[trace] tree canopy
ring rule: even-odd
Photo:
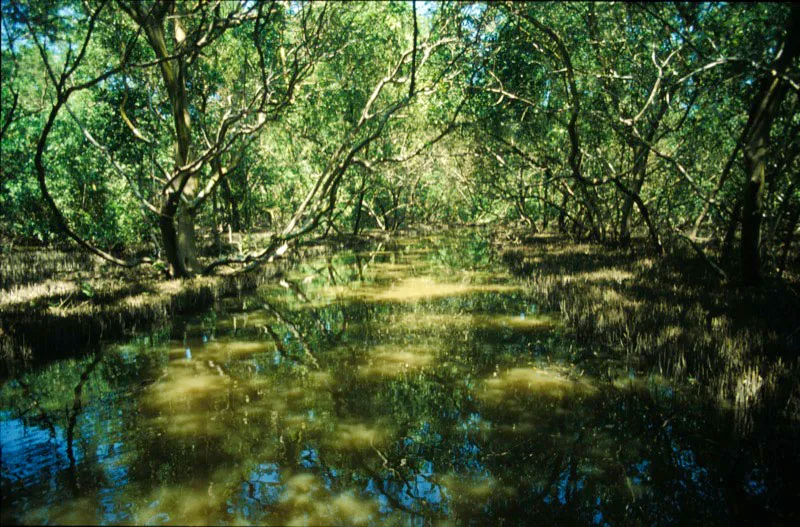
[[[794,256],[792,245],[800,219],[799,9],[789,4],[678,3],[344,2],[2,0],[2,177],[0,181],[0,235],[11,243],[70,239],[86,250],[120,265],[158,264],[175,277],[252,268],[285,252],[292,242],[311,233],[357,233],[368,227],[392,231],[417,223],[521,222],[533,231],[555,228],[576,237],[626,246],[637,231],[645,234],[654,253],[684,242],[692,246],[722,275],[735,271],[748,283],[757,284],[765,269],[782,271]],[[221,247],[225,232],[244,233],[247,244],[234,250]],[[212,256],[199,251],[198,236],[214,238],[218,249]]]

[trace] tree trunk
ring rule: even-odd
[[[182,51],[185,37],[185,33],[175,12],[175,4],[171,4],[157,15],[143,12],[141,6],[134,5],[138,19],[156,56],[160,61],[159,65],[170,100],[176,135],[175,152],[175,174],[166,192],[166,198],[160,212],[159,224],[164,244],[165,255],[170,266],[173,277],[182,278],[192,276],[196,265],[196,249],[193,211],[181,207],[181,198],[194,199],[197,183],[193,173],[179,171],[191,161],[191,124],[186,86],[186,63],[184,57],[170,58],[174,53]],[[172,18],[175,30],[175,49],[171,53],[167,46],[164,25],[167,18]]]
[[[735,235],[741,220],[742,199],[738,199],[735,204],[727,227],[725,236],[723,240],[721,258],[723,262],[727,262],[732,258]]]
[[[230,184],[226,177],[221,182],[223,195],[228,205],[228,221],[233,231],[240,232],[242,229],[241,219],[237,202],[234,198]]]
[[[732,170],[732,168],[742,144],[747,134],[747,129],[742,130],[742,135],[738,140],[733,151],[730,156],[710,197],[705,203],[701,212],[695,222],[691,235],[692,238],[696,238],[699,232],[701,226],[720,190],[726,181]]]
[[[635,158],[635,162],[633,170],[634,180],[633,188],[626,195],[622,210],[620,222],[620,230],[618,239],[621,245],[626,246],[630,244],[631,236],[631,220],[634,202],[633,194],[638,196],[643,185],[646,175],[646,168],[649,150],[645,145],[636,149]]]
[[[561,37],[549,27],[523,12],[519,12],[520,15],[548,36],[555,44],[566,71],[565,85],[570,102],[570,116],[567,126],[567,130],[570,142],[570,152],[568,158],[569,165],[571,169],[573,179],[579,183],[578,190],[584,200],[583,204],[586,209],[587,224],[589,228],[591,238],[597,241],[602,241],[605,237],[602,231],[602,220],[597,210],[597,205],[588,187],[589,183],[583,176],[581,167],[582,157],[580,146],[579,127],[577,122],[580,112],[580,97],[576,82],[570,54]]]
[[[746,285],[758,285],[761,280],[761,260],[760,251],[761,229],[763,214],[763,200],[770,129],[786,92],[787,85],[778,77],[785,72],[800,49],[800,38],[797,34],[797,18],[800,14],[800,8],[793,5],[786,43],[781,56],[772,69],[776,74],[770,75],[763,79],[761,87],[753,103],[749,121],[750,126],[743,148],[747,175],[743,194],[741,251],[743,280]]]
[[[627,189],[619,180],[615,179],[614,182],[616,185],[631,201],[636,204],[648,229],[650,239],[657,254],[662,255],[663,253],[663,249],[657,229],[651,218],[648,210],[645,204],[639,195],[638,192]],[[628,243],[630,242],[630,238],[628,235]]]
[[[568,199],[568,195],[565,191],[562,196],[562,202],[560,206],[560,211],[558,219],[558,225],[560,233],[566,233],[566,223],[565,225],[567,215],[566,210]]]
[[[222,248],[220,230],[220,212],[219,197],[217,193],[214,193],[212,197],[213,211],[213,240],[217,253],[217,257],[222,257]]]
[[[547,194],[548,186],[541,182],[540,185],[540,194],[542,197],[541,205],[542,209],[542,226],[544,231],[546,231],[548,227],[549,219],[547,200],[548,199]],[[550,180],[549,171],[545,171],[545,176]]]
[[[661,121],[666,112],[668,105],[666,99],[662,99],[657,114],[651,122],[646,138],[646,144],[642,143],[635,149],[633,173],[634,179],[633,188],[629,189],[631,193],[626,193],[626,198],[622,210],[622,214],[620,222],[619,242],[624,246],[629,245],[630,241],[631,220],[634,203],[638,204],[634,198],[634,195],[641,203],[640,193],[646,178],[648,161],[650,150],[647,145],[652,143]],[[657,233],[653,237],[654,244],[658,247],[660,252],[660,244]],[[646,220],[649,228],[651,224],[648,217]],[[641,211],[643,207],[643,202],[639,207]],[[651,228],[651,236],[655,233]]]
[[[365,178],[366,177],[362,176],[362,181],[355,210],[355,216],[353,230],[353,235],[357,235],[360,229],[361,218],[362,214],[363,201],[365,192]]]

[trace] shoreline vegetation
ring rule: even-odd
[[[372,238],[368,235],[357,237],[331,237],[316,239],[300,244],[283,259],[263,265],[251,272],[166,280],[155,266],[141,266],[130,269],[117,267],[81,250],[19,247],[0,256],[0,376],[13,376],[19,368],[64,358],[93,349],[102,342],[127,338],[169,324],[170,316],[199,312],[212,306],[222,297],[239,295],[275,278],[295,262],[316,253],[334,250],[337,246],[365,244]]]
[[[746,428],[752,427],[752,418],[775,420],[785,418],[796,422],[800,417],[800,299],[797,280],[776,278],[767,280],[761,288],[744,287],[736,283],[726,283],[689,248],[679,248],[657,258],[644,248],[645,241],[626,249],[569,241],[560,235],[517,235],[515,243],[495,242],[503,260],[518,276],[527,277],[529,285],[541,300],[543,309],[559,312],[575,340],[586,348],[587,360],[601,355],[605,360],[622,361],[633,371],[659,374],[676,383],[691,387],[717,405],[736,410]]]
[[[517,228],[488,229],[482,229],[503,265],[523,281],[540,303],[540,309],[559,315],[578,348],[575,364],[602,379],[601,365],[617,364],[637,375],[656,374],[697,392],[712,404],[735,410],[745,428],[751,427],[753,419],[798,421],[800,412],[800,328],[792,326],[800,319],[800,297],[794,274],[765,281],[758,289],[725,282],[689,248],[674,250],[660,257],[651,253],[645,239],[635,239],[628,249],[572,240],[554,233],[531,234]],[[79,251],[21,247],[0,256],[3,280],[0,298],[0,351],[3,377],[13,377],[17,371],[92,350],[100,344],[168,326],[171,315],[196,313],[213,306],[220,298],[241,295],[279,277],[294,264],[312,256],[391,239],[386,233],[376,231],[359,235],[319,238],[298,245],[287,257],[249,273],[197,277],[164,281],[151,266],[129,270],[108,266],[95,257]],[[402,235],[416,231],[398,231]]]

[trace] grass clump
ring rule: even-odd
[[[201,310],[214,304],[219,297],[238,294],[256,287],[279,271],[279,266],[269,266],[258,272],[235,276],[201,276],[186,280],[163,280],[157,270],[150,268],[124,269],[110,266],[93,257],[57,251],[26,251],[23,257],[16,253],[1,256],[0,269],[15,269],[11,275],[4,274],[0,298],[0,373],[7,374],[20,367],[25,368],[31,363],[61,358],[98,343],[102,339],[114,339],[130,336],[141,330],[167,325],[172,314]],[[30,265],[18,268],[23,260]]]
[[[585,348],[585,367],[592,368],[592,357],[603,356],[596,364],[608,364],[608,359],[616,359],[628,369],[646,374],[655,373],[709,394],[724,406],[735,410],[744,428],[751,427],[754,417],[800,419],[800,300],[791,281],[775,279],[758,288],[744,288],[725,283],[691,252],[676,250],[661,258],[655,258],[643,250],[644,243],[628,250],[574,242],[550,235],[521,238],[513,245],[497,242],[503,258],[515,273],[528,277],[530,287],[541,300],[543,308],[560,312],[568,329]]]

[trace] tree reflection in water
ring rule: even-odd
[[[765,514],[790,507],[787,486],[767,457],[751,453],[751,461],[733,463],[750,444],[736,434],[732,416],[699,403],[659,377],[638,375],[625,361],[597,357],[571,343],[554,314],[542,313],[522,282],[490,270],[497,265],[487,244],[477,235],[456,238],[419,238],[384,244],[364,253],[342,252],[297,266],[276,284],[265,286],[244,298],[224,299],[206,316],[174,320],[173,335],[149,335],[83,359],[57,362],[5,384],[2,391],[2,521],[32,523],[334,523],[525,522],[598,524],[708,522],[725,524],[747,507]]]

